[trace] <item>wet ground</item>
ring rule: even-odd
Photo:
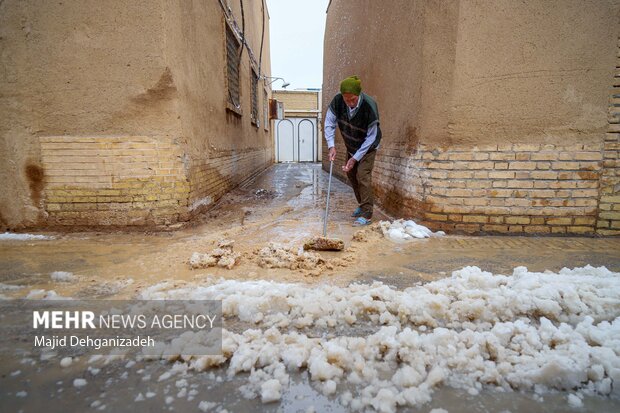
[[[351,188],[333,179],[328,236],[343,239],[346,251],[320,253],[328,264],[316,269],[261,268],[257,263],[256,252],[272,241],[297,250],[310,237],[322,234],[327,176],[317,164],[278,164],[227,195],[189,227],[173,232],[140,233],[104,232],[49,234],[55,239],[44,241],[0,241],[0,283],[21,287],[14,290],[6,289],[0,293],[13,298],[24,297],[32,289],[51,290],[64,297],[107,299],[130,299],[143,288],[162,281],[170,281],[179,285],[209,276],[231,279],[335,284],[344,286],[354,282],[380,281],[400,289],[451,275],[453,271],[472,264],[492,273],[511,274],[514,267],[525,266],[532,271],[557,270],[587,265],[606,266],[610,271],[620,272],[620,239],[605,238],[495,237],[447,236],[396,244],[383,238],[378,230],[366,229],[361,241],[351,240],[356,231],[349,215],[356,206]],[[210,373],[180,373],[195,393],[193,397],[176,397],[175,377],[158,382],[156,378],[170,368],[163,362],[140,362],[125,369],[127,362],[116,360],[104,365],[88,364],[86,354],[68,368],[60,368],[58,359],[43,360],[25,355],[19,358],[0,357],[0,411],[76,411],[89,410],[126,411],[129,403],[135,411],[197,411],[198,401],[205,400],[216,402],[215,412],[227,407],[229,411],[304,411],[312,405],[318,411],[344,411],[335,398],[324,396],[310,384],[305,374],[292,375],[292,384],[283,394],[281,402],[267,405],[240,397],[236,389],[243,383],[243,375],[228,381],[224,370],[215,370]],[[435,394],[433,401],[419,410],[423,413],[439,406],[450,411],[573,411],[566,403],[566,395],[548,395],[541,404],[530,394],[484,392],[474,397],[445,387]],[[188,263],[193,252],[207,253],[222,239],[234,240],[234,251],[240,254],[239,263],[232,269],[214,267],[193,270]],[[619,411],[620,402],[594,397],[583,401],[587,411]],[[71,272],[78,281],[67,283],[53,282],[49,275],[55,271]],[[73,378],[86,377],[89,384],[79,390],[72,385]],[[152,392],[153,396],[134,403],[138,394]],[[378,211],[373,221],[389,218]],[[20,390],[28,394],[20,398]]]

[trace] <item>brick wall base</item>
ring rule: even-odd
[[[190,160],[171,137],[121,136],[107,137],[56,136],[40,138],[45,179],[44,206],[47,216],[46,224],[53,226],[137,226],[168,225],[188,220],[208,207],[225,193],[271,164],[273,158],[269,149],[246,150],[239,152],[223,152],[211,157],[198,160]]]
[[[190,178],[190,194],[189,211],[193,214],[201,212],[226,193],[240,184],[263,171],[273,163],[272,148],[261,148],[259,149],[250,149],[239,151],[222,151],[202,160],[195,160],[192,164],[189,174]]]
[[[45,177],[45,209],[48,215],[47,223],[51,225],[120,226],[171,224],[187,218],[189,186],[179,147],[168,137],[157,138],[137,136],[93,137],[69,136],[41,137],[41,151]]]
[[[601,176],[599,210],[597,222],[597,232],[601,234],[610,235],[618,235],[620,232],[620,37],[618,40],[618,55],[614,76],[612,93],[610,101],[608,116],[609,127],[605,139],[603,157],[603,170]]]
[[[536,144],[473,146],[443,148],[421,145],[409,154],[390,148],[382,148],[378,154],[373,178],[379,202],[387,211],[399,216],[411,216],[433,229],[452,232],[481,233],[584,234],[620,235],[618,200],[615,196],[601,193],[601,185],[609,175],[617,176],[616,162],[607,162],[610,149],[618,147],[608,141],[599,145],[543,145]],[[602,194],[601,203],[606,212],[599,210],[599,198]]]

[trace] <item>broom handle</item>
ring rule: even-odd
[[[326,208],[324,218],[323,237],[326,238],[327,228],[328,215],[331,185],[332,176],[333,160],[331,160],[330,163],[329,179],[328,184],[327,197]]]

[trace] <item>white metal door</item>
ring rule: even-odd
[[[296,160],[295,137],[295,127],[292,121],[288,119],[277,120],[276,133],[276,156],[278,162],[293,162]]]
[[[276,121],[276,158],[277,162],[313,162],[317,161],[317,152],[318,148],[317,135],[317,120],[314,118],[288,118]]]
[[[304,118],[298,120],[297,129],[298,155],[298,162],[312,162],[316,160],[315,153],[316,129],[315,120],[316,119]]]

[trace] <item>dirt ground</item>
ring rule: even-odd
[[[0,283],[21,287],[0,292],[7,297],[21,298],[33,290],[55,291],[59,296],[86,299],[130,299],[147,287],[166,280],[179,287],[197,282],[206,277],[245,280],[269,280],[310,284],[328,283],[340,286],[378,281],[400,289],[450,276],[451,272],[472,264],[492,273],[510,274],[516,266],[526,266],[531,271],[557,270],[587,265],[606,266],[610,271],[620,272],[620,240],[608,238],[474,237],[450,235],[397,244],[384,238],[376,222],[390,218],[377,211],[373,219],[374,225],[361,229],[353,227],[350,213],[356,207],[351,189],[337,179],[332,182],[332,204],[327,236],[343,239],[345,251],[297,254],[304,241],[322,232],[327,177],[318,164],[279,164],[225,196],[216,206],[187,227],[171,232],[106,232],[50,233],[54,240],[36,241],[0,241]],[[197,411],[195,402],[161,403],[175,388],[166,382],[144,382],[145,371],[154,377],[166,369],[163,363],[143,363],[141,375],[120,378],[121,365],[112,363],[97,367],[102,371],[90,378],[95,385],[78,391],[69,384],[74,378],[91,367],[83,357],[64,370],[55,363],[44,360],[25,365],[3,355],[0,370],[0,411],[35,411],[53,399],[51,411],[90,410],[118,411],[142,389],[151,388],[157,395],[131,410],[144,411],[162,410]],[[200,396],[206,394],[219,403],[218,412],[226,407],[232,411],[304,411],[312,405],[318,411],[344,411],[335,400],[324,396],[310,385],[304,374],[292,378],[292,383],[279,404],[261,405],[241,398],[233,393],[244,377],[216,382],[224,371],[216,371],[214,376],[204,373],[192,375],[189,380]],[[469,411],[535,411],[538,405],[529,395],[515,394],[510,396],[495,394],[473,397],[445,388],[422,411],[428,411],[436,406],[459,411],[464,398]],[[618,407],[617,402],[596,399],[586,404],[588,411],[606,411]],[[50,275],[56,271],[70,272],[76,279],[72,282],[54,282]],[[553,406],[553,395],[545,403],[545,411],[571,411],[563,402]],[[29,397],[14,396],[23,388],[28,388]]]

